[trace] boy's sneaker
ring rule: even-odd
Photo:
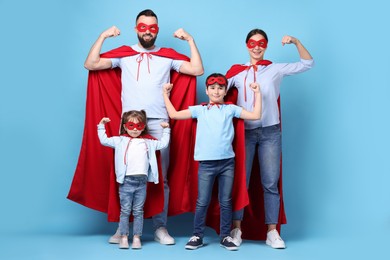
[[[272,230],[267,233],[267,235],[266,244],[272,247],[272,248],[279,249],[283,249],[286,247],[284,242],[280,236],[277,230],[275,229]]]
[[[238,228],[234,228],[230,233],[231,238],[232,236],[233,242],[236,246],[240,246],[242,242],[242,237],[241,239],[242,233],[242,231]]]
[[[110,237],[108,242],[112,244],[119,244],[120,242],[121,234],[120,236],[119,228],[118,228],[115,233],[115,234]]]
[[[233,239],[229,236],[224,237],[221,241],[220,244],[220,245],[228,250],[234,251],[232,250],[238,250],[238,249],[237,245],[233,242]]]
[[[188,249],[193,250],[198,249],[198,248],[203,246],[203,239],[197,236],[192,236],[189,240],[185,246],[185,249]]]

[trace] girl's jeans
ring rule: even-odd
[[[133,235],[142,235],[144,215],[143,207],[145,202],[146,196],[147,178],[146,174],[141,176],[125,176],[124,183],[120,185],[119,189],[119,193],[121,209],[120,216],[119,229],[120,235],[129,235],[129,218],[131,213],[133,213],[134,220],[133,225]]]

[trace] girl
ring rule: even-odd
[[[98,134],[101,144],[115,149],[115,169],[116,179],[119,184],[119,195],[121,208],[119,226],[120,239],[119,244],[119,249],[128,249],[129,218],[132,211],[134,219],[133,226],[133,238],[132,249],[141,249],[141,243],[140,238],[142,234],[143,224],[143,208],[146,197],[146,193],[147,181],[151,182],[158,183],[158,166],[155,151],[160,150],[168,146],[170,137],[170,131],[169,124],[165,122],[160,124],[163,128],[163,137],[159,140],[155,140],[147,139],[148,129],[146,123],[146,112],[142,110],[140,111],[133,110],[124,113],[122,117],[120,131],[120,136],[107,137],[104,124],[110,122],[110,118],[103,117],[98,126]]]

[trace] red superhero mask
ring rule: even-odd
[[[262,39],[258,41],[252,40],[254,39],[249,39],[247,43],[247,47],[250,49],[252,49],[256,47],[257,46],[261,47],[262,48],[267,48],[267,40],[263,39]]]
[[[152,33],[156,34],[157,32],[158,34],[159,28],[157,24],[146,25],[148,24],[143,23],[139,23],[137,26],[137,30],[140,32],[146,32],[148,30]]]
[[[226,80],[225,78],[221,76],[216,76],[218,77],[210,77],[207,79],[206,86],[208,86],[212,85],[216,83],[220,85],[226,86],[227,84]]]
[[[137,123],[131,122],[127,122],[125,125],[128,130],[133,130],[135,128],[137,130],[141,131],[145,128],[145,124],[141,122]]]

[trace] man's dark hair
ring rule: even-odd
[[[155,17],[158,22],[158,20],[157,15],[150,9],[146,9],[142,11],[137,15],[136,20],[136,24],[137,22],[137,21],[140,16],[144,16]]]

